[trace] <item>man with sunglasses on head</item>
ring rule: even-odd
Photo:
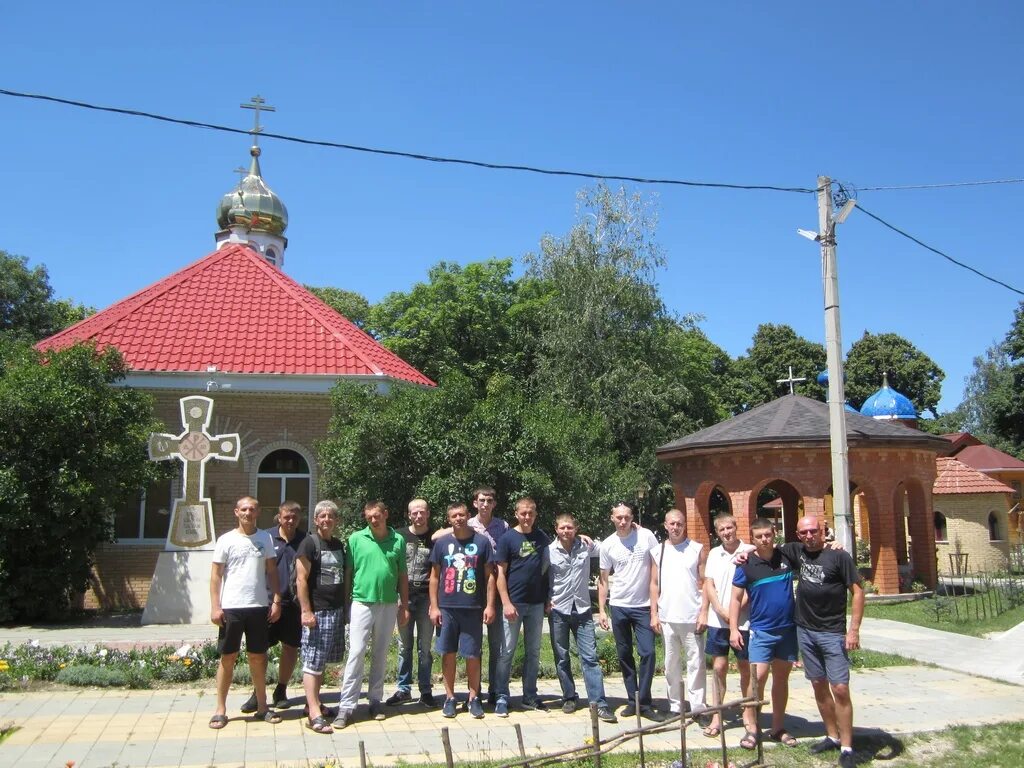
[[[840,768],[849,768],[855,765],[852,746],[853,728],[853,709],[849,688],[849,651],[860,648],[859,632],[865,601],[860,575],[850,554],[841,549],[825,547],[825,524],[815,516],[805,516],[796,523],[799,542],[785,544],[780,549],[784,557],[789,560],[799,580],[796,592],[795,613],[798,640],[806,677],[811,681],[817,705],[826,730],[825,738],[809,747],[812,754],[821,754],[836,749],[840,749],[839,762]],[[853,596],[849,630],[846,623],[847,591]]]

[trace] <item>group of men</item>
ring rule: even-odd
[[[226,698],[243,633],[255,690],[241,710],[269,723],[281,722],[274,709],[289,706],[286,685],[301,654],[308,728],[324,735],[347,726],[354,718],[369,649],[369,717],[384,720],[386,707],[412,702],[414,658],[420,705],[437,706],[432,687],[433,649],[440,654],[444,690],[442,715],[455,718],[459,709],[455,689],[457,656],[465,660],[468,695],[462,707],[474,718],[484,717],[481,661],[485,626],[488,645],[487,704],[499,718],[509,716],[512,663],[521,634],[524,639],[521,708],[547,710],[536,689],[545,617],[566,713],[574,712],[579,700],[571,668],[570,634],[575,640],[587,695],[603,721],[618,721],[605,696],[595,625],[612,631],[628,700],[620,714],[662,721],[666,715],[652,705],[656,635],[663,636],[669,714],[722,704],[730,651],[736,656],[744,695],[763,694],[769,672],[773,674],[771,739],[790,746],[796,742],[784,727],[789,672],[800,648],[827,734],[811,751],[840,750],[840,765],[853,765],[848,651],[858,647],[864,596],[857,571],[848,553],[824,545],[824,527],[812,516],[798,521],[799,542],[776,547],[774,525],[760,518],[751,524],[753,546],[739,541],[735,518],[720,514],[713,523],[721,544],[710,550],[687,536],[685,514],[674,509],[665,514],[665,541],[635,523],[631,506],[620,502],[610,510],[615,532],[599,545],[580,533],[573,515],[556,516],[554,538],[537,528],[537,505],[529,497],[516,501],[513,526],[496,514],[496,492],[486,485],[472,492],[473,517],[461,501],[447,507],[447,528],[434,529],[426,500],[415,499],[408,504],[408,526],[396,531],[388,525],[388,509],[379,501],[364,507],[366,527],[350,535],[345,546],[335,535],[339,509],[329,500],[316,505],[311,533],[298,532],[299,504],[282,504],[273,529],[257,530],[258,502],[245,496],[233,510],[239,526],[218,539],[211,577],[212,621],[220,627],[217,706],[209,727],[217,729],[227,725]],[[346,620],[349,627],[349,647],[336,711],[323,704],[319,696],[326,664],[342,661]],[[396,692],[383,700],[387,651],[397,624],[400,633]],[[278,682],[268,703],[266,687],[267,647],[282,642]],[[755,748],[760,735],[754,707],[743,711],[744,748]],[[600,563],[597,622],[590,606],[590,562],[596,554]],[[705,652],[713,659],[712,696],[705,701]],[[714,711],[703,732],[716,737],[724,725],[719,711]],[[854,594],[851,627],[846,631],[846,591]]]

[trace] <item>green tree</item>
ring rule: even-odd
[[[155,465],[147,460],[144,447],[149,433],[156,428],[150,398],[135,390],[114,385],[127,372],[117,351],[98,352],[84,344],[42,355],[26,345],[7,342],[0,349],[0,467],[0,579],[0,621],[50,619],[62,616],[77,594],[86,587],[96,545],[113,539],[113,511],[154,477]]]
[[[64,300],[54,300],[46,268],[40,264],[30,269],[26,257],[9,254],[0,249],[0,335],[10,338],[37,341],[59,331],[93,313],[93,309]]]
[[[443,261],[430,269],[427,282],[418,283],[407,293],[392,293],[371,310],[370,325],[387,347],[436,381],[455,370],[467,375],[481,387],[497,372],[523,377],[530,369],[536,316],[545,299],[543,292],[535,283],[513,280],[511,259],[470,263],[464,266]]]
[[[817,382],[817,375],[826,368],[826,355],[824,346],[799,336],[791,326],[765,323],[758,326],[746,354],[735,361],[732,378],[731,409],[735,414],[771,401],[789,392],[788,385],[777,380],[788,378],[790,365],[794,377],[807,379],[794,385],[794,393],[822,401],[826,399],[826,392]]]
[[[909,341],[894,333],[872,334],[866,331],[864,335],[851,345],[845,364],[846,381],[845,392],[851,404],[859,408],[867,398],[882,386],[883,373],[887,374],[890,386],[910,399],[919,415],[929,410],[933,417],[938,416],[937,406],[941,396],[941,384],[945,374],[932,359],[918,349]]]
[[[360,328],[366,330],[371,308],[367,299],[357,292],[331,287],[316,287],[304,286],[319,299]]]

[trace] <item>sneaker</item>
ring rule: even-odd
[[[563,700],[561,709],[564,714],[573,714],[577,709],[577,701],[574,697],[573,699],[567,699]]]
[[[499,717],[503,718],[507,718],[509,715],[509,710],[507,702],[504,700],[499,700],[494,707],[494,714]]]
[[[838,763],[841,768],[855,768],[856,762],[853,751],[840,752]]]
[[[347,711],[339,711],[332,723],[332,727],[337,730],[346,728],[352,718],[352,713]]]
[[[548,706],[541,700],[537,699],[532,701],[522,700],[521,705],[524,710],[539,711],[545,712],[548,711]]]
[[[291,704],[285,687],[278,685],[273,691],[271,704],[274,708],[285,709],[289,708]]]
[[[454,718],[456,715],[456,698],[446,698],[442,708],[442,715],[446,718]]]
[[[258,704],[255,692],[240,706],[240,711],[245,714],[251,714],[256,712],[258,708]]]
[[[370,719],[377,721],[382,721],[387,718],[380,702],[371,702],[369,706],[369,713]]]
[[[629,718],[635,716],[636,712],[635,706],[632,704],[628,704],[623,707],[620,713],[623,718]]]
[[[667,719],[664,713],[652,706],[642,706],[640,712],[642,717],[646,718],[655,722],[662,722]]]
[[[393,694],[384,702],[386,706],[395,706],[406,702],[411,701],[412,697],[409,691],[400,689]]]
[[[469,715],[476,719],[480,719],[484,717],[484,709],[479,696],[469,699],[468,706]]]
[[[618,719],[612,710],[607,706],[599,707],[597,711],[598,718],[602,721],[608,723],[617,723]]]
[[[418,701],[421,705],[431,708],[436,707],[436,703],[434,695],[429,691],[420,694]]]
[[[841,745],[826,735],[822,740],[813,744],[809,747],[809,754],[821,754],[833,750],[839,750]]]

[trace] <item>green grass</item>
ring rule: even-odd
[[[904,622],[949,632],[980,637],[991,632],[1007,631],[1024,620],[1024,605],[1006,611],[998,616],[976,617],[978,598],[972,597],[966,598],[930,598],[911,602],[891,604],[869,604],[865,606],[865,615],[869,617]],[[971,602],[958,603],[960,610],[959,621],[950,601],[954,600]],[[936,612],[936,600],[941,611]]]

